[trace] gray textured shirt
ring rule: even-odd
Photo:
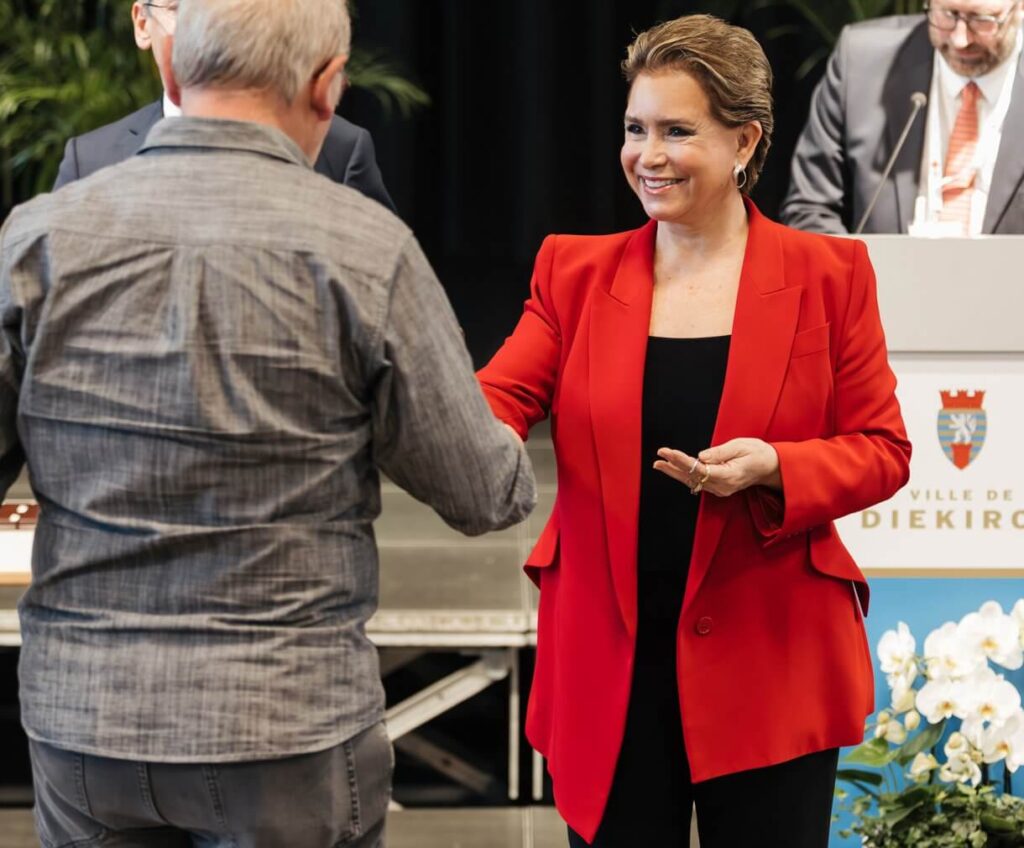
[[[170,762],[235,761],[277,757],[328,748],[381,719],[384,705],[376,654],[363,629],[376,607],[378,571],[372,523],[380,509],[378,468],[466,534],[504,527],[525,517],[535,501],[533,476],[521,445],[491,414],[481,394],[450,305],[409,230],[382,206],[311,171],[300,149],[280,132],[253,124],[185,118],[158,123],[138,156],[15,209],[0,234],[0,483],[5,492],[25,460],[41,510],[33,551],[33,582],[22,603],[21,701],[23,722],[31,737],[67,749],[116,757]]]

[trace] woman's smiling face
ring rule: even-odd
[[[737,164],[746,164],[760,135],[758,124],[728,129],[711,115],[709,101],[700,85],[691,74],[680,70],[665,70],[654,74],[644,73],[637,76],[631,85],[624,121],[624,141],[621,151],[621,162],[627,179],[650,218],[664,222],[697,223],[697,217],[712,210],[736,189],[734,170]],[[748,137],[753,126],[757,135],[751,143]]]

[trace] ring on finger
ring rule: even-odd
[[[688,476],[692,476],[694,472],[697,468],[700,463],[700,459],[694,459],[693,465],[691,467],[688,472],[687,471]]]
[[[700,481],[696,484],[690,490],[691,495],[696,495],[700,493],[703,487],[703,481]]]
[[[698,485],[702,487],[708,480],[710,476],[711,472],[710,466],[706,463],[704,473],[700,480],[699,479]]]

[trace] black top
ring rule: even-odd
[[[700,499],[691,495],[687,486],[652,468],[659,448],[666,447],[681,450],[693,457],[710,446],[723,387],[730,336],[701,338],[649,337],[644,376],[642,410],[642,468],[639,525],[638,567],[640,571],[664,571],[686,574]]]
[[[710,446],[724,381],[730,336],[685,339],[650,337],[643,381],[640,508],[638,535],[638,622],[631,692],[625,730],[608,806],[592,848],[620,848],[624,845],[688,845],[691,807],[679,799],[692,797],[676,680],[676,631],[684,593],[701,497],[692,496],[687,486],[653,469],[659,447],[677,448],[693,456]]]
[[[700,498],[692,495],[686,485],[652,468],[660,447],[676,448],[693,457],[710,446],[724,382],[730,336],[699,338],[649,338],[645,368],[642,405],[641,476],[638,540],[638,627],[637,663],[675,664],[675,632],[689,568]]]

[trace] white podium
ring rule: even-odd
[[[932,240],[893,236],[865,236],[878,281],[879,302],[892,365],[899,381],[897,392],[913,447],[910,483],[888,502],[842,519],[838,524],[842,538],[867,574],[894,576],[1024,576],[1024,237],[1014,236]]]

